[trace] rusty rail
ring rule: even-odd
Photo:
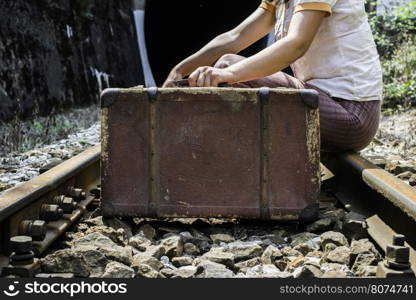
[[[22,235],[32,236],[33,241],[33,251],[35,255],[41,254],[62,234],[79,219],[98,195],[90,192],[98,187],[100,176],[100,146],[95,146],[66,161],[33,179],[17,186],[0,194],[0,267],[6,265],[9,260],[8,256],[12,251],[9,241],[11,237]]]
[[[350,210],[364,215],[367,219],[368,233],[383,251],[386,251],[387,246],[391,243],[392,237],[398,233],[405,235],[410,254],[410,261],[413,269],[416,273],[416,237],[414,233],[416,222],[416,190],[386,171],[373,164],[356,153],[347,153],[345,154],[329,155],[327,154],[322,156],[322,162],[335,176],[329,180],[329,184],[336,197]]]

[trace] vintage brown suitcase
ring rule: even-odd
[[[320,158],[318,100],[317,92],[310,90],[276,89],[190,88],[139,89],[106,89],[102,95],[102,212],[107,216],[172,217],[231,217],[288,220],[300,219],[307,221],[315,218],[318,213],[317,199],[320,187]]]

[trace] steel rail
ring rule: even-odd
[[[398,233],[406,235],[407,245],[410,249],[410,260],[413,269],[416,273],[416,235],[414,234],[416,226],[416,190],[391,174],[370,162],[357,153],[345,153],[343,154],[324,154],[322,157],[323,164],[333,173],[334,177],[329,180],[329,187],[340,201],[350,210],[365,215],[367,224],[369,236],[374,240],[384,252],[386,249],[387,245],[391,244],[393,235]]]
[[[23,183],[0,194],[0,267],[8,264],[8,256],[12,251],[9,242],[10,238],[20,235],[31,235],[23,231],[28,231],[23,225],[36,220],[35,231],[29,231],[34,234],[33,249],[36,256],[40,255],[72,225],[78,221],[97,196],[89,192],[100,184],[100,158],[101,146],[95,146],[85,151],[27,182]],[[45,206],[54,206],[57,217],[46,217],[43,213]],[[56,204],[56,199],[65,199],[65,203]],[[78,196],[71,195],[71,191],[77,190]]]
[[[6,218],[20,210],[24,207],[51,191],[56,189],[67,180],[94,163],[99,162],[101,146],[95,146],[66,161],[52,169],[36,177],[31,180],[18,185],[0,194],[0,222]]]

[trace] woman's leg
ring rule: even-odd
[[[377,131],[379,122],[380,112],[380,101],[364,101],[335,100],[327,94],[314,86],[304,83],[298,79],[283,72],[278,72],[269,76],[251,81],[233,84],[234,87],[253,88],[268,87],[273,88],[282,87],[302,89],[304,88],[315,89],[319,94],[320,123],[321,143],[321,147],[322,151],[331,151],[360,150],[369,144]],[[244,59],[241,55],[227,54],[220,58],[214,66],[218,68],[224,68]]]

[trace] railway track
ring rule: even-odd
[[[0,266],[3,276],[15,275],[25,277],[33,276],[39,269],[39,258],[69,228],[76,223],[88,209],[97,206],[100,196],[100,147],[96,146],[29,181],[0,194]],[[384,253],[388,252],[387,256],[399,255],[402,248],[409,248],[411,268],[416,272],[416,237],[414,233],[416,222],[416,190],[357,154],[352,153],[339,155],[325,155],[322,159],[325,166],[322,189],[335,195],[338,201],[348,210],[365,216],[368,234]],[[406,235],[406,247],[401,247],[402,238],[398,234]],[[403,271],[399,271],[401,261],[399,261],[399,268],[396,274],[403,277]],[[394,236],[397,246],[391,246]],[[30,239],[21,236],[30,236],[33,241],[31,246]]]
[[[95,200],[99,197],[100,169],[100,147],[96,146],[87,150],[33,179],[9,190],[0,195],[0,267],[8,266],[9,258],[16,262],[16,268],[3,268],[3,276],[14,272],[24,277],[32,275],[39,266],[38,260],[32,256],[38,257],[72,225],[79,220],[89,206],[93,205]],[[32,245],[25,240],[12,240],[16,236],[30,236],[33,240]],[[28,262],[28,267],[20,267]]]

